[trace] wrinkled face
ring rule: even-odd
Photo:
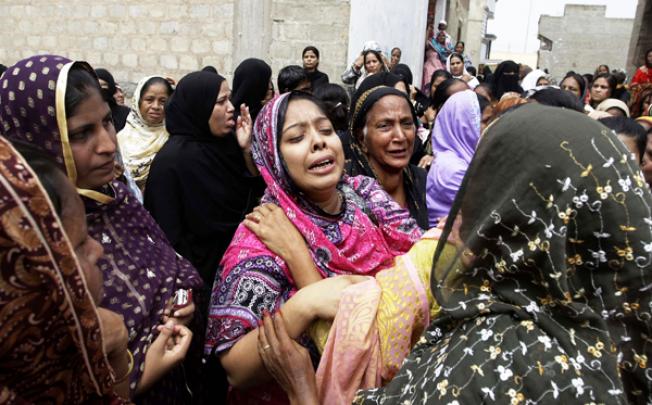
[[[572,93],[578,98],[582,97],[581,96],[580,90],[581,90],[580,84],[572,77],[567,77],[567,78],[563,80],[560,86],[561,89]]]
[[[611,93],[608,81],[604,78],[597,78],[593,83],[591,87],[591,99],[594,103],[598,103],[610,97],[610,93]]]
[[[235,128],[234,107],[230,100],[231,92],[225,79],[221,84],[220,89],[211,114],[209,118],[209,127],[212,134],[218,137],[226,136],[228,134]]]
[[[461,43],[457,43],[455,47],[455,53],[463,54],[464,52],[464,45]]]
[[[652,135],[648,134],[647,137],[647,141],[642,163],[641,168],[645,178],[645,180],[652,188]]]
[[[95,240],[89,236],[87,226],[84,206],[79,196],[68,179],[61,173],[62,178],[57,184],[60,188],[60,192],[62,199],[62,210],[61,219],[64,230],[70,241],[78,260],[86,281],[87,286],[94,300],[95,304],[99,304],[102,298],[103,290],[103,277],[101,272],[97,265],[97,261],[102,257],[104,252],[102,246]]]
[[[450,65],[451,73],[454,76],[462,76],[464,71],[464,66],[463,62],[460,58],[456,57],[452,57],[450,61]]]
[[[365,69],[369,74],[374,74],[379,72],[381,68],[381,64],[380,62],[374,53],[370,52],[365,55],[364,61]]]
[[[115,155],[117,147],[116,133],[108,104],[103,99],[98,90],[90,88],[88,97],[81,102],[67,120],[68,135],[77,173],[77,186],[84,189],[96,189],[110,182],[114,177]]]
[[[401,55],[401,50],[399,49],[394,49],[391,54],[391,63],[393,67],[399,63],[400,63]]]
[[[366,125],[362,133],[362,141],[363,149],[374,169],[391,173],[400,172],[408,165],[413,152],[416,130],[410,108],[404,98],[394,95],[387,95],[376,102],[366,116]]]
[[[164,108],[169,96],[167,87],[162,83],[153,83],[146,88],[141,98],[139,105],[140,114],[147,124],[152,125],[159,125],[164,121],[165,117]]]
[[[289,101],[281,134],[279,149],[289,175],[296,186],[312,201],[321,201],[327,196],[335,192],[344,170],[344,155],[341,142],[330,121],[327,117],[313,102],[303,99]]]
[[[312,50],[309,50],[304,53],[303,58],[303,65],[304,69],[311,71],[317,68],[319,62],[319,58],[316,55]]]

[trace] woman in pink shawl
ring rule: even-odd
[[[482,114],[477,94],[470,90],[466,90],[455,94],[448,99],[437,116],[432,137],[433,153],[436,157],[429,171],[426,186],[426,197],[430,226],[436,226],[440,219],[447,215],[457,192],[461,184],[469,164],[474,155],[481,131]]]
[[[209,313],[209,322],[205,349],[207,353],[218,355],[232,385],[229,395],[229,403],[288,403],[287,396],[266,372],[257,349],[258,326],[265,313],[282,310],[291,336],[298,338],[312,350],[311,343],[301,335],[316,318],[333,319],[342,290],[358,280],[337,275],[373,275],[393,264],[394,257],[406,253],[422,234],[416,223],[373,179],[364,176],[350,177],[344,175],[344,159],[341,143],[322,108],[312,96],[287,92],[268,103],[256,120],[252,147],[256,164],[267,185],[263,201],[279,206],[308,246],[309,258],[301,263],[314,267],[323,279],[297,291],[302,284],[292,277],[295,262],[286,261],[276,254],[247,227],[241,224],[223,258],[214,284]]]

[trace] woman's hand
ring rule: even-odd
[[[164,325],[158,325],[159,335],[149,347],[145,359],[145,365],[143,373],[138,383],[137,390],[137,394],[147,391],[157,381],[184,360],[192,339],[192,332],[184,326],[175,324],[170,320]]]
[[[345,275],[327,278],[311,284],[301,289],[292,297],[298,304],[298,306],[308,312],[308,316],[313,320],[317,319],[332,320],[335,316],[337,312],[341,298],[345,289],[354,284],[368,280],[370,277],[362,276]]]
[[[236,128],[236,134],[239,145],[244,152],[249,153],[251,147],[253,123],[249,112],[249,108],[245,104],[241,104],[240,109],[240,115],[237,119]]]
[[[287,217],[284,211],[275,204],[271,203],[267,203],[257,207],[253,211],[245,217],[244,225],[251,231],[274,253],[286,261],[290,260],[294,251],[305,247],[305,242],[302,236],[297,229]]]
[[[281,311],[272,318],[267,312],[263,317],[263,321],[259,327],[258,342],[258,351],[265,367],[270,374],[274,378],[287,394],[291,404],[300,404],[305,405],[318,404],[317,391],[314,371],[310,356],[307,350],[291,338],[286,331],[285,324]]]
[[[163,323],[167,324],[168,320],[172,321],[174,325],[179,325],[188,326],[191,321],[192,321],[196,307],[193,301],[190,301],[188,304],[178,309],[174,310],[173,305],[168,305],[164,312],[163,317]]]
[[[434,157],[431,155],[427,155],[426,153],[420,160],[418,164],[418,167],[425,169],[428,169],[431,165],[434,160]]]

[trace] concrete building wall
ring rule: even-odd
[[[258,57],[271,63],[275,76],[280,68],[288,64],[301,64],[301,51],[307,45],[316,45],[321,51],[320,69],[328,74],[333,81],[339,81],[339,74],[345,69],[350,5],[349,0],[170,0],[164,2],[149,0],[17,0],[13,2],[0,2],[0,13],[3,17],[0,33],[3,39],[0,49],[0,63],[11,65],[22,58],[39,53],[56,53],[75,59],[88,61],[93,67],[106,67],[127,90],[133,89],[136,82],[145,75],[158,74],[179,78],[206,65],[213,65],[222,74],[231,80],[233,70],[240,61],[248,57]]]
[[[538,62],[539,68],[548,68],[551,74],[557,79],[561,79],[567,71],[572,70],[582,73],[593,73],[599,64],[606,64],[612,69],[622,69],[626,68],[627,52],[629,46],[633,23],[632,19],[605,18],[606,6],[566,5],[563,17],[540,16],[539,25],[539,36],[550,40],[552,44],[551,50],[540,50]]]

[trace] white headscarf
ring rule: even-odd
[[[149,76],[142,79],[138,84],[135,90],[132,103],[132,109],[128,116],[125,127],[117,134],[118,142],[121,154],[124,162],[125,168],[131,175],[141,190],[144,188],[151,164],[156,154],[162,147],[168,139],[169,135],[165,127],[164,121],[160,124],[152,126],[145,121],[140,112],[140,98],[143,87],[148,81],[154,77],[163,77],[161,76]]]
[[[462,55],[453,53],[448,56],[446,63],[446,70],[454,76],[452,77],[454,78],[464,80],[472,91],[479,85],[479,80],[474,76],[470,75],[466,69],[466,67],[464,64],[464,59]],[[451,56],[456,56],[461,57],[462,61],[463,69],[462,75],[458,76],[453,75],[452,71],[451,70]],[[467,77],[472,77],[468,81],[464,79],[465,75]]]
[[[549,76],[545,71],[537,69],[538,70],[534,70],[525,76],[521,83],[522,89],[526,92],[537,87],[537,83],[540,78]]]

